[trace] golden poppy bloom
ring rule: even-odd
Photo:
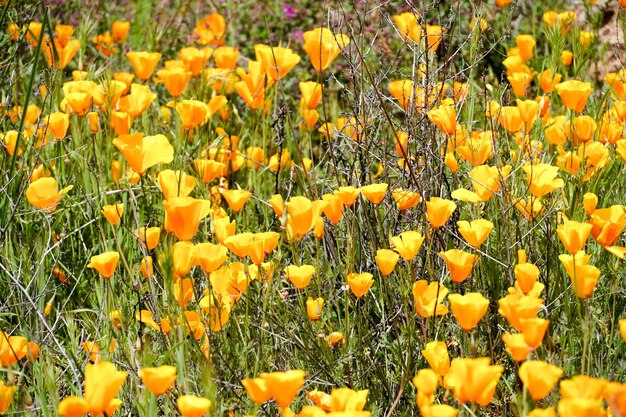
[[[375,205],[380,204],[384,198],[386,194],[388,187],[388,183],[379,183],[375,184],[371,184],[360,187],[360,193],[369,201]]]
[[[320,72],[328,68],[333,61],[337,58],[342,49],[348,45],[349,39],[347,35],[340,34],[336,35],[326,28],[316,28],[303,34],[304,42],[303,48],[307,53],[315,70]]]
[[[164,365],[156,368],[140,368],[139,375],[146,388],[155,395],[161,395],[167,391],[176,379],[176,375],[177,371],[176,367]]]
[[[284,372],[275,372],[267,374],[260,374],[261,378],[265,380],[267,388],[272,395],[271,396],[281,408],[288,407],[293,401],[298,392],[304,384],[305,380],[305,371],[301,370],[291,370]]]
[[[427,343],[425,347],[422,351],[424,357],[433,371],[442,379],[449,371],[450,365],[450,360],[448,350],[446,344],[440,341],[433,341]]]
[[[307,287],[312,278],[315,273],[315,268],[310,265],[295,266],[297,265],[289,265],[284,268],[285,274],[294,286],[299,289],[303,289]]]
[[[204,124],[208,120],[209,114],[209,109],[206,103],[196,100],[184,100],[176,104],[176,110],[181,118],[184,128],[188,130],[192,130],[199,126]]]
[[[188,83],[193,73],[182,68],[174,68],[172,69],[165,69],[157,71],[157,76],[159,81],[162,82],[167,90],[173,98],[178,98],[183,92]]]
[[[26,191],[26,197],[30,204],[43,211],[49,212],[53,212],[56,208],[63,196],[73,188],[73,185],[68,186],[59,191],[58,188],[57,182],[54,178],[48,177],[44,177],[30,183],[30,184]]]
[[[63,69],[68,65],[76,54],[80,50],[81,42],[77,39],[68,40],[64,46],[58,39],[51,40],[45,38],[42,48],[47,60],[49,67],[54,68]],[[55,58],[54,52],[55,48],[58,56],[58,62]],[[52,43],[52,42],[54,42],[54,47]]]
[[[511,355],[514,361],[519,363],[527,359],[532,349],[526,344],[523,334],[514,334],[506,333],[501,337],[508,351]]]
[[[183,67],[185,71],[191,72],[192,76],[198,76],[207,62],[210,58],[213,53],[213,49],[209,48],[198,49],[194,47],[186,47],[179,50],[178,57],[183,63]]]
[[[549,326],[549,320],[538,318],[530,318],[526,319],[521,319],[520,321],[525,342],[531,349],[535,349],[540,346]]]
[[[215,179],[227,175],[227,167],[224,163],[218,162],[214,160],[204,159],[194,159],[194,165],[203,183],[207,184],[211,182]]]
[[[194,257],[195,261],[206,273],[210,273],[221,267],[228,258],[228,249],[222,245],[209,243],[202,243],[194,245]]]
[[[147,80],[151,76],[159,61],[161,57],[161,53],[155,52],[151,52],[141,51],[139,52],[128,52],[126,55],[134,69],[136,75],[143,81]]]
[[[124,212],[124,205],[121,203],[113,205],[106,205],[102,207],[101,212],[102,214],[111,225],[116,225],[119,223]]]
[[[382,276],[386,276],[390,275],[393,271],[398,261],[400,256],[397,252],[387,249],[379,249],[376,254],[375,259],[378,267]]]
[[[420,194],[412,191],[399,188],[397,188],[392,191],[392,196],[396,203],[399,210],[402,211],[407,210],[414,207],[421,202],[421,198]]]
[[[296,196],[290,198],[285,204],[287,211],[287,234],[290,240],[297,241],[306,235],[315,225],[316,220],[320,217],[324,208],[327,203],[321,200],[311,202],[308,198],[300,196]]]
[[[266,380],[263,378],[244,378],[241,382],[249,396],[255,404],[260,404],[264,403],[268,401],[272,398],[272,393],[268,388]]]
[[[28,343],[26,338],[21,336],[10,336],[0,330],[0,365],[4,367],[10,367],[25,357],[28,352]]]
[[[507,76],[507,79],[511,85],[513,89],[514,94],[519,97],[523,97],[527,95],[526,94],[532,80],[532,75],[525,72],[515,72]]]
[[[455,134],[456,130],[456,108],[452,105],[443,104],[438,107],[427,112],[428,119],[445,135],[449,136]]]
[[[331,223],[335,225],[339,223],[342,218],[344,205],[341,198],[333,194],[325,194],[322,196],[322,200],[327,203],[324,208],[323,211],[326,216]]]
[[[360,298],[364,296],[369,290],[374,282],[372,274],[365,272],[363,273],[352,273],[348,274],[347,278],[348,284],[353,294]]]
[[[160,237],[160,233],[161,229],[158,227],[147,227],[143,226],[138,229],[134,230],[133,234],[137,239],[141,246],[146,248],[149,250],[153,250],[158,245]]]
[[[322,98],[323,86],[315,81],[308,81],[306,82],[299,82],[299,88],[301,95],[300,108],[305,108],[313,110],[318,106]]]
[[[540,272],[537,266],[531,263],[526,262],[525,251],[519,249],[518,253],[523,252],[523,256],[519,256],[518,264],[514,268],[514,274],[516,278],[516,282],[524,294],[528,294],[532,289],[540,274]]]
[[[587,264],[591,255],[586,255],[584,251],[580,251],[573,255],[559,255],[559,258],[572,282],[572,284],[578,297],[582,299],[590,298],[593,293],[601,272],[599,269],[594,266]]]
[[[526,163],[523,167],[524,172],[526,173],[530,191],[533,196],[540,198],[558,188],[562,188],[565,182],[561,179],[556,177],[559,171],[559,167],[546,164],[536,164]]]
[[[463,283],[471,273],[474,265],[479,261],[479,255],[472,254],[458,249],[452,249],[445,252],[441,251],[438,255],[444,259],[448,268],[452,281],[456,283]]]
[[[0,381],[0,413],[7,413],[12,401],[15,392],[17,387],[14,385],[5,385],[3,381]]]
[[[150,91],[149,86],[133,83],[130,88],[130,94],[124,96],[119,99],[118,106],[119,111],[126,112],[132,117],[137,117],[146,111],[150,105],[156,98],[156,94]]]
[[[457,224],[459,231],[463,237],[469,244],[475,248],[480,247],[488,237],[494,227],[493,223],[485,219],[477,219],[470,222],[464,221],[458,221]]]
[[[192,243],[185,241],[180,241],[172,245],[170,252],[172,260],[174,273],[176,277],[181,277],[189,274],[192,266],[194,265],[194,246]]]
[[[425,30],[423,34],[426,40],[427,51],[434,53],[438,48],[443,39],[443,35],[446,33],[446,29],[439,25],[432,25],[426,24]]]
[[[313,321],[319,320],[321,318],[323,305],[324,305],[324,299],[320,297],[320,298],[315,299],[308,297],[306,304],[307,314],[308,318]]]
[[[14,155],[16,151],[18,156],[22,154],[22,148],[18,148],[17,145],[18,132],[14,130],[11,130],[3,134],[4,133],[0,133],[0,137],[9,155],[12,156]]]
[[[474,359],[466,358],[457,358],[452,361],[449,372],[446,376],[444,384],[452,389],[454,397],[462,403],[471,402],[475,402],[482,406],[486,406],[490,404],[494,394],[498,382],[504,370],[503,366],[497,365],[490,365],[491,359],[483,357]]]
[[[425,238],[419,231],[404,231],[399,236],[395,236],[390,239],[391,244],[391,248],[398,252],[406,261],[411,261],[417,254]]]
[[[179,240],[186,241],[191,240],[195,234],[199,226],[201,220],[209,215],[211,208],[211,202],[207,200],[200,200],[190,197],[172,197],[168,200],[162,202],[165,208],[165,219],[164,226],[166,231],[174,233]]]
[[[160,134],[152,136],[144,136],[140,133],[132,133],[134,134],[122,135],[113,139],[113,143],[120,151],[132,169],[140,175],[144,174],[148,168],[158,164],[172,162],[174,155],[174,150],[172,146],[164,135]]]
[[[122,371],[117,371],[114,364],[102,361],[95,364],[87,364],[85,371],[84,397],[87,403],[89,413],[93,415],[97,415],[107,410],[111,402],[116,396],[127,377],[127,373]]]
[[[504,316],[511,325],[518,331],[523,331],[522,320],[525,319],[535,318],[537,313],[542,306],[543,300],[531,294],[526,295],[514,293],[510,293],[498,301],[499,307],[498,313]]]
[[[233,212],[237,213],[242,210],[244,205],[248,201],[252,194],[246,190],[222,190],[221,194],[227,202],[229,207]]]
[[[300,62],[300,57],[289,48],[279,47],[273,47],[263,44],[256,44],[254,48],[257,61],[261,62],[266,68],[267,73],[274,81],[278,81],[278,79],[283,79],[292,68]]]
[[[69,115],[65,113],[56,112],[51,114],[45,119],[47,130],[55,140],[63,139],[66,135],[69,124]]]
[[[585,245],[593,226],[588,223],[583,223],[569,220],[557,227],[557,233],[566,250],[571,254],[575,254],[583,249]]]
[[[114,42],[118,44],[122,44],[126,39],[128,35],[130,28],[130,22],[117,20],[112,23],[111,31],[111,35]]]
[[[574,80],[570,80],[557,84],[555,88],[561,98],[564,106],[569,109],[581,113],[584,109],[588,99],[593,90],[590,83]]]
[[[478,323],[487,312],[489,305],[489,300],[481,294],[477,292],[464,294],[452,294],[447,297],[450,304],[450,308],[453,314],[463,329],[467,332],[471,331]]]
[[[407,43],[411,41],[416,42],[414,43],[419,44],[421,39],[422,33],[422,26],[418,24],[417,15],[411,12],[405,12],[400,14],[392,16],[402,39]]]
[[[605,247],[613,246],[617,241],[626,227],[626,211],[622,205],[614,205],[612,207],[594,210],[590,217],[589,223],[592,225],[591,234],[598,243]]]
[[[104,278],[111,278],[114,273],[118,263],[120,257],[119,253],[115,251],[112,251],[91,257],[90,262],[87,267],[94,269],[100,273]]]
[[[248,63],[248,69],[247,73],[243,68],[237,68],[237,73],[242,80],[236,83],[235,84],[235,89],[240,96],[249,107],[253,110],[262,109],[266,105],[265,100],[265,91],[273,82],[273,80],[266,77],[264,66],[261,62],[249,60]]]
[[[211,406],[211,401],[205,398],[200,397],[193,395],[181,395],[177,400],[177,407],[179,411],[183,417],[201,417],[206,414]]]
[[[535,401],[538,401],[546,397],[556,384],[563,373],[563,370],[558,367],[542,361],[530,360],[523,363],[519,369],[519,375],[524,385],[528,390]]]
[[[532,58],[536,42],[532,35],[524,34],[516,36],[515,41],[519,52],[519,56],[525,61],[527,61]]]
[[[427,218],[431,225],[436,229],[437,229],[445,225],[456,208],[456,205],[453,201],[436,197],[431,197],[431,199],[426,202],[427,212]]]
[[[85,399],[81,397],[73,396],[68,396],[59,402],[58,409],[58,415],[65,417],[83,417],[87,414],[88,410],[88,405]],[[1,408],[0,406],[0,412],[3,412]]]
[[[448,310],[447,306],[443,304],[444,299],[448,293],[448,289],[437,281],[429,283],[425,280],[417,280],[412,287],[412,292],[414,297],[416,308],[416,313],[422,317],[427,318],[433,316],[448,314]]]
[[[203,45],[219,46],[223,45],[226,32],[226,22],[223,16],[217,12],[213,12],[208,16],[197,23],[196,27],[194,28],[193,35],[196,39],[196,43]]]
[[[158,179],[159,186],[164,197],[167,200],[172,197],[185,197],[189,195],[196,186],[196,180],[192,176],[188,175],[182,171],[175,171],[167,169],[159,172],[157,179]]]

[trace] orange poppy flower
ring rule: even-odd
[[[521,362],[527,359],[532,349],[526,344],[523,334],[514,334],[506,333],[501,337],[508,351],[512,357],[515,362]]]
[[[194,246],[194,255],[195,261],[206,273],[210,273],[222,266],[222,265],[228,258],[228,250],[225,246],[208,243],[201,243]]]
[[[590,83],[574,80],[570,80],[557,84],[555,88],[561,98],[565,107],[576,112],[581,113],[584,109],[588,99],[592,91],[592,88]]]
[[[167,169],[159,172],[157,179],[162,193],[165,199],[168,200],[172,197],[185,197],[189,195],[196,186],[196,180],[192,176],[188,175],[182,171],[175,171]]]
[[[184,417],[201,417],[205,415],[208,411],[211,406],[211,401],[205,398],[200,397],[193,395],[181,395],[176,401],[178,410],[182,415]]]
[[[467,332],[471,331],[478,323],[487,312],[489,305],[489,300],[481,294],[477,292],[464,294],[452,294],[447,297],[450,304],[450,308],[453,314],[463,329]]]
[[[106,205],[102,207],[101,212],[102,214],[107,220],[111,225],[116,225],[119,223],[124,212],[124,205],[121,203],[113,205]]]
[[[237,213],[242,210],[244,205],[248,201],[252,194],[246,190],[225,190],[220,192],[221,194],[227,202],[230,208],[233,212]]]
[[[106,411],[110,404],[117,394],[127,377],[127,373],[123,371],[117,371],[114,364],[101,361],[95,364],[87,364],[85,371],[84,397],[88,406],[88,410],[91,415],[96,415]]]
[[[348,284],[352,292],[359,298],[363,297],[367,293],[374,282],[372,274],[366,272],[362,273],[351,273],[347,275]]]
[[[256,56],[256,60],[263,63],[270,78],[277,82],[279,79],[283,79],[292,68],[300,62],[300,57],[289,48],[279,47],[271,47],[268,45],[260,44],[256,44],[254,48]]]
[[[168,200],[162,202],[165,208],[165,219],[164,226],[166,231],[174,233],[178,239],[185,241],[191,240],[195,234],[199,226],[201,220],[205,218],[210,213],[211,207],[211,202],[207,200],[198,200],[191,197],[172,197]]]
[[[307,287],[312,278],[315,273],[315,268],[310,265],[295,266],[297,265],[289,265],[284,268],[285,274],[294,286],[299,289],[303,289]]]
[[[122,44],[126,39],[128,35],[130,28],[130,22],[117,20],[112,23],[111,32],[113,40],[118,44]]]
[[[573,255],[559,255],[559,259],[565,268],[567,273],[571,280],[576,293],[579,298],[584,299],[590,298],[594,291],[601,272],[599,269],[594,266],[587,264],[591,255],[586,255],[584,251],[580,251]]]
[[[456,111],[454,105],[448,105],[444,104],[436,108],[427,112],[427,115],[429,119],[443,134],[448,136],[453,135],[456,131]]]
[[[534,400],[538,401],[546,397],[558,381],[564,371],[558,367],[542,361],[531,360],[525,362],[520,366],[519,373],[520,378]]]
[[[454,397],[462,403],[472,401],[477,403],[482,406],[486,406],[490,404],[494,394],[498,382],[504,370],[503,366],[497,365],[490,365],[490,358],[457,358],[452,361],[449,372],[446,376],[444,384],[452,389]]]
[[[347,46],[349,42],[348,36],[341,34],[336,35],[326,28],[316,28],[304,33],[304,43],[303,48],[307,53],[313,66],[317,72],[321,72],[329,67],[331,63],[335,60],[343,48]]]
[[[182,68],[174,68],[172,69],[165,69],[157,71],[157,75],[159,82],[162,82],[167,90],[173,98],[178,98],[183,92],[188,83],[193,73]]]
[[[448,309],[446,305],[443,304],[444,299],[448,293],[448,289],[437,281],[429,283],[425,280],[418,280],[413,284],[412,291],[416,306],[416,311],[421,317],[426,318],[439,315],[444,315],[448,313]]]
[[[433,227],[437,229],[445,225],[456,208],[456,205],[453,201],[436,197],[431,197],[431,199],[426,202],[427,212],[427,216],[428,220]]]
[[[373,204],[377,205],[384,199],[386,192],[388,188],[388,183],[379,183],[377,184],[371,184],[360,187],[360,193],[368,200]]]
[[[475,248],[480,247],[488,237],[494,227],[493,223],[485,219],[477,219],[470,222],[464,221],[458,221],[457,224],[459,232],[468,243]]]
[[[217,12],[213,12],[208,16],[197,23],[196,27],[194,28],[193,35],[196,39],[196,43],[203,45],[219,46],[223,45],[226,31],[226,22],[223,16]]]
[[[73,185],[68,186],[59,191],[58,188],[57,182],[54,178],[48,177],[44,177],[30,183],[30,184],[26,190],[26,197],[30,204],[43,211],[50,212],[54,211],[62,198],[66,193],[73,189]]]
[[[120,151],[132,169],[142,176],[148,168],[158,164],[172,162],[174,154],[174,149],[165,136],[160,134],[152,136],[143,136],[140,132],[127,135],[122,135],[114,139],[113,143]]]
[[[313,321],[319,320],[321,318],[323,305],[324,305],[324,301],[321,297],[314,300],[309,296],[306,303],[307,314],[308,318]]]
[[[421,202],[421,198],[420,194],[409,190],[405,190],[401,188],[397,188],[392,191],[392,196],[396,202],[398,209],[401,211],[407,210],[414,207]]]
[[[164,365],[156,368],[140,368],[139,375],[146,388],[155,395],[161,395],[167,391],[176,379],[177,375],[177,367]]]
[[[571,254],[575,254],[583,249],[585,245],[593,226],[588,223],[582,223],[569,220],[557,227],[557,233],[566,250]]]
[[[148,52],[143,51],[139,52],[128,52],[126,55],[132,65],[136,75],[143,81],[149,78],[152,74],[161,57],[161,53],[155,52]]]
[[[97,270],[104,278],[111,278],[114,273],[118,263],[120,257],[119,253],[115,251],[112,251],[91,257],[90,262],[87,267]]]
[[[387,249],[379,249],[376,254],[375,259],[382,276],[386,276],[390,275],[393,271],[398,261],[400,256],[397,252]]]
[[[452,249],[445,252],[441,251],[438,255],[444,259],[448,268],[452,281],[456,283],[463,283],[471,273],[474,265],[478,262],[479,256],[457,249]]]

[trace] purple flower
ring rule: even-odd
[[[285,15],[285,18],[289,20],[294,18],[297,16],[297,12],[296,11],[293,7],[289,6],[284,6],[283,10]]]

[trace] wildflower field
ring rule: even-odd
[[[200,1],[3,0],[0,5],[0,414],[20,416],[183,416],[380,417],[407,416],[626,417],[626,49],[626,0],[490,0]]]

